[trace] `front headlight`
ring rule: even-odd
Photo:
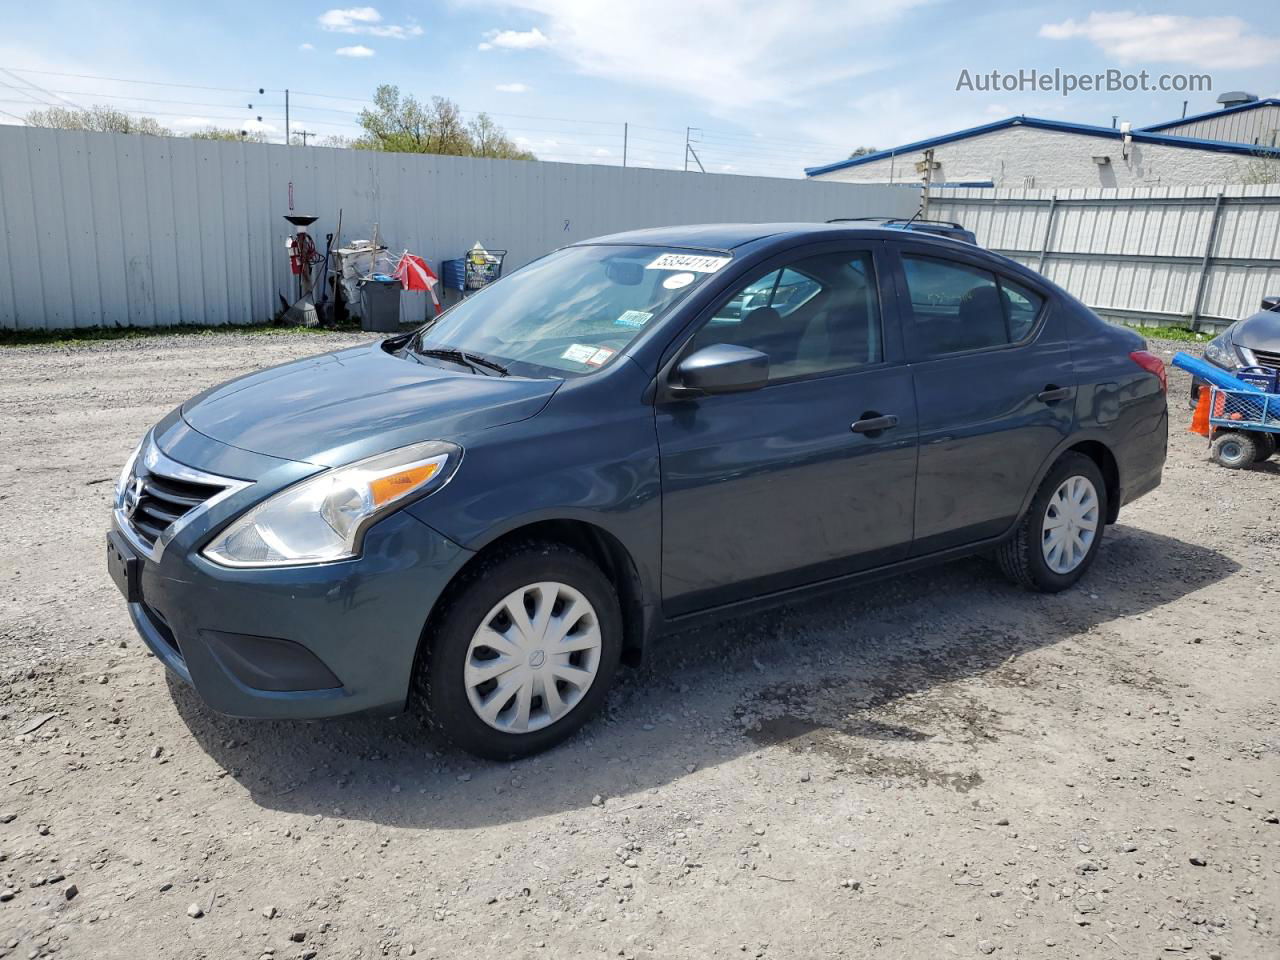
[[[442,441],[432,441],[413,445],[328,471],[293,485],[255,507],[228,526],[204,550],[205,557],[221,565],[236,567],[262,567],[320,563],[357,557],[364,531],[376,520],[411,501],[435,491],[448,481],[461,459],[461,447]]]
[[[1210,341],[1205,348],[1205,358],[1216,365],[1232,371],[1240,365],[1241,360],[1230,338],[1230,330],[1226,330]]]
[[[115,486],[114,493],[114,503],[118,505],[124,493],[136,461],[146,441],[146,434],[141,440],[125,462]]]

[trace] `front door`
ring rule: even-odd
[[[757,391],[661,401],[656,410],[663,493],[663,610],[669,617],[804,584],[904,558],[911,542],[916,452],[916,408],[909,369],[904,366],[892,298],[881,298],[882,244],[853,249],[845,247],[766,266],[716,308],[680,355],[720,342],[760,349],[770,357],[770,381]]]
[[[1026,280],[994,271],[981,257],[939,255],[937,246],[900,245],[906,341],[919,407],[919,465],[916,488],[914,556],[998,536],[1010,528],[1043,462],[1073,429],[1076,378],[1062,316],[1053,312],[1049,298]]]

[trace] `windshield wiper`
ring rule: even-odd
[[[464,352],[453,348],[426,348],[418,347],[413,352],[421,356],[430,357],[448,360],[467,367],[474,373],[479,373],[479,369],[476,364],[471,361]]]
[[[482,355],[471,352],[464,352],[463,355],[467,360],[471,362],[495,371],[500,376],[505,376],[509,375],[509,371],[505,366],[498,362]]]
[[[475,373],[479,373],[481,367],[494,371],[494,375],[505,376],[509,374],[506,367],[499,363],[486,357],[451,347],[424,348],[420,346],[412,346],[413,351],[419,355],[449,360],[468,367]]]

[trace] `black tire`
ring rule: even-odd
[[[1083,454],[1068,452],[1056,461],[1042,481],[1024,516],[1019,522],[1012,536],[996,548],[996,559],[1002,571],[1013,583],[1038,592],[1055,593],[1073,586],[1084,574],[1095,560],[1104,535],[1108,507],[1106,486],[1100,470],[1093,460]],[[1041,546],[1044,521],[1051,499],[1061,485],[1072,476],[1082,476],[1091,483],[1098,499],[1098,526],[1093,539],[1080,563],[1071,572],[1059,573],[1048,567]]]
[[[619,601],[612,583],[590,559],[568,546],[546,542],[526,542],[497,549],[493,554],[479,559],[450,590],[428,625],[424,652],[415,668],[414,685],[418,708],[425,708],[428,723],[450,741],[466,751],[490,760],[510,760],[544,751],[573,735],[603,704],[621,656],[623,631]],[[601,635],[600,661],[595,676],[579,700],[564,716],[544,728],[524,733],[506,733],[488,725],[472,708],[463,678],[472,637],[490,611],[506,597],[521,587],[545,581],[561,582],[580,592],[594,608]]]
[[[1256,449],[1253,462],[1263,462],[1269,459],[1275,454],[1277,447],[1277,439],[1275,434],[1264,432],[1254,432],[1252,436],[1255,442]]]
[[[1252,435],[1239,430],[1223,430],[1214,437],[1210,450],[1212,459],[1221,466],[1230,469],[1241,469],[1251,465],[1257,460],[1257,446]]]

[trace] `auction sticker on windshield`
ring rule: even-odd
[[[690,271],[702,273],[713,273],[720,269],[731,261],[731,257],[670,253],[664,253],[647,265],[645,269],[653,269],[683,271]]]
[[[664,288],[673,290],[682,288],[687,286],[695,280],[694,274],[689,272],[682,272],[671,275],[665,278],[662,284]]]
[[[627,310],[614,320],[615,325],[637,328],[641,328],[652,318],[653,314],[649,312],[634,310]]]

